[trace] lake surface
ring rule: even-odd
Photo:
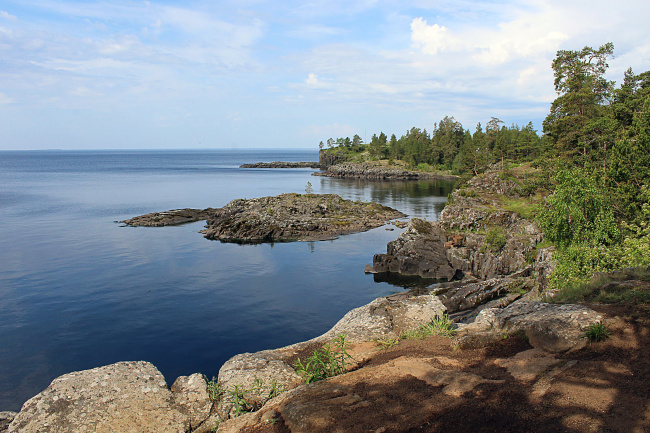
[[[388,231],[383,227],[330,241],[248,245],[237,245],[205,240],[199,232],[204,222],[164,228],[129,228],[114,222],[142,214],[179,208],[220,207],[237,198],[252,198],[290,192],[304,193],[307,182],[312,184],[314,193],[335,193],[349,199],[372,200],[398,209],[409,215],[436,220],[453,185],[446,181],[396,182],[353,181],[310,176],[314,169],[239,169],[239,164],[263,161],[317,161],[317,151],[259,150],[191,151],[88,151],[0,152],[0,390],[0,410],[19,410],[24,401],[46,388],[55,376],[126,360],[148,360],[158,367],[170,384],[179,376],[200,372],[209,377],[216,376],[221,365],[234,354],[281,347],[323,334],[349,310],[402,289],[384,282],[376,282],[362,271],[376,253],[386,252],[386,243],[396,238],[401,230]]]

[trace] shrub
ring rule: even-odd
[[[346,352],[349,345],[345,340],[346,334],[340,334],[330,343],[326,344],[320,349],[315,350],[311,356],[303,363],[302,359],[297,359],[294,365],[297,372],[305,379],[306,383],[311,383],[341,374],[346,372],[346,361],[353,358]]]
[[[601,320],[590,325],[584,328],[585,337],[592,341],[603,341],[612,335],[609,329],[609,325],[606,324]]]
[[[488,232],[486,236],[485,241],[491,251],[495,253],[499,252],[507,243],[505,230],[501,227],[494,227]]]

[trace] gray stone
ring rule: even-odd
[[[503,309],[487,308],[480,312],[473,323],[460,327],[459,331],[452,344],[461,348],[476,344],[477,340],[490,341],[489,335],[498,336],[505,336],[519,332],[524,332],[532,346],[551,353],[559,353],[578,350],[584,347],[587,343],[584,333],[584,328],[601,319],[600,315],[586,306],[570,304],[551,304],[520,299]]]
[[[218,379],[222,387],[231,389],[235,386],[245,389],[249,389],[256,385],[256,380],[261,381],[266,390],[274,382],[284,390],[290,390],[304,384],[304,380],[296,372],[289,363],[299,352],[318,347],[329,342],[340,334],[345,334],[346,342],[357,343],[387,336],[396,336],[406,331],[417,329],[430,321],[433,317],[442,315],[445,311],[445,307],[436,296],[427,294],[416,296],[405,294],[402,296],[378,298],[368,304],[350,311],[326,333],[311,340],[278,349],[236,355],[227,361],[220,369]],[[232,415],[232,406],[224,402],[217,409],[224,419]]]
[[[173,398],[177,408],[183,413],[189,417],[191,430],[194,430],[209,417],[213,404],[210,398],[207,388],[207,382],[202,374],[196,373],[189,376],[184,376],[178,377],[171,387]]]
[[[378,272],[387,272],[410,276],[417,276],[428,278],[446,279],[451,280],[455,275],[455,270],[448,261],[445,244],[448,240],[446,234],[439,224],[430,222],[418,218],[414,218],[409,221],[408,228],[394,241],[388,242],[386,254],[376,254],[373,258],[373,269]]]
[[[2,432],[6,431],[9,425],[13,420],[17,414],[16,412],[8,411],[4,411],[0,412],[0,432]]]
[[[121,362],[107,366],[63,375],[53,381],[49,387],[25,403],[20,412],[9,426],[8,433],[103,433],[126,432],[151,433],[185,433],[189,431],[190,423],[187,416],[176,409],[172,396],[161,373],[150,363],[138,361],[136,362]]]

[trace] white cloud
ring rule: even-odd
[[[1,18],[13,21],[17,21],[17,17],[8,13],[4,11],[0,10],[0,18]]]
[[[413,20],[411,24],[412,35],[411,38],[414,43],[415,47],[421,47],[423,53],[435,55],[440,51],[448,49],[457,44],[453,37],[449,33],[447,27],[436,24],[429,26],[426,20],[420,17]]]
[[[318,77],[316,74],[312,73],[310,73],[305,81],[306,83],[307,84],[311,86],[317,86],[319,83]]]

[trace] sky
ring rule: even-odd
[[[320,141],[357,134],[368,142],[374,132],[401,135],[413,126],[431,131],[444,116],[452,116],[470,131],[496,117],[508,125],[526,125],[530,120],[538,131],[554,97],[552,62],[557,52],[614,42],[616,57],[609,62],[608,78],[619,83],[630,66],[636,74],[650,70],[650,3],[646,0],[510,0],[488,1],[460,0],[345,0],[297,1],[233,0],[144,1],[0,0],[0,150],[60,149],[317,148]]]

